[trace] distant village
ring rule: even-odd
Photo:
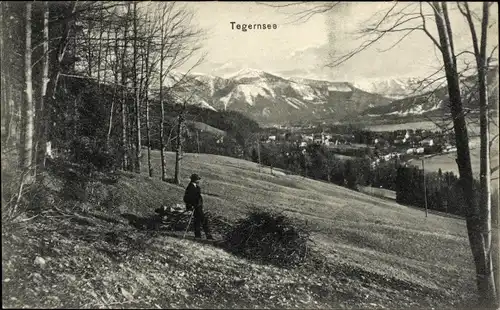
[[[284,143],[293,144],[300,148],[304,153],[309,145],[322,145],[326,147],[336,154],[352,157],[368,157],[372,159],[372,164],[375,165],[381,162],[395,159],[405,162],[419,157],[420,156],[430,154],[450,153],[456,151],[453,134],[440,131],[434,131],[422,129],[414,129],[379,132],[375,132],[367,130],[355,129],[350,133],[343,132],[339,133],[335,133],[330,130],[314,130],[314,128],[308,130],[304,130],[299,128],[293,128],[293,130],[287,129],[275,129],[273,133],[261,137],[261,143],[268,144],[277,144]]]

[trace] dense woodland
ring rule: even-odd
[[[183,152],[221,153],[226,155],[241,154],[259,128],[256,123],[236,112],[217,112],[199,108],[191,99],[191,94],[180,96],[176,89],[189,82],[188,73],[180,74],[176,70],[190,60],[195,68],[204,57],[199,51],[203,33],[193,25],[193,13],[179,3],[159,3],[81,1],[77,2],[1,2],[2,116],[2,148],[8,159],[2,167],[2,174],[9,178],[9,195],[5,196],[11,210],[17,210],[24,192],[37,178],[52,158],[65,158],[81,165],[88,165],[90,170],[112,171],[118,168],[137,172],[142,171],[140,157],[148,156],[148,173],[179,184],[180,164]],[[149,161],[151,148],[160,150],[162,154],[166,151],[175,151],[177,156],[175,174],[167,177],[164,165],[161,171],[153,171]],[[210,125],[200,129],[197,123]]]

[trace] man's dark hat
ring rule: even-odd
[[[192,174],[190,178],[191,178],[191,181],[194,181],[201,180],[201,179],[198,174]]]

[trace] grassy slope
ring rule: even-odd
[[[220,156],[187,154],[183,162],[183,176],[187,183],[187,176],[194,172],[200,173],[205,179],[203,186],[205,192],[219,197],[207,196],[207,208],[219,213],[232,216],[240,214],[254,207],[266,207],[282,210],[295,217],[308,220],[319,231],[326,248],[350,255],[339,255],[344,260],[367,262],[374,257],[380,257],[388,265],[379,267],[380,262],[374,262],[373,271],[387,272],[396,265],[413,270],[418,269],[421,274],[426,276],[426,285],[441,287],[450,281],[471,279],[472,275],[470,256],[466,236],[465,223],[459,220],[432,215],[426,219],[423,212],[330,184],[307,179],[297,176],[275,176],[259,173],[257,165],[253,163]],[[406,272],[401,272],[400,277],[417,281],[421,280],[410,276],[406,277]],[[463,273],[463,278],[457,276],[459,271]],[[179,200],[181,196],[180,190],[177,195]],[[395,274],[401,271],[395,268]],[[358,258],[353,259],[352,254]]]
[[[6,241],[2,255],[4,264],[3,305],[96,306],[186,307],[228,306],[239,307],[368,307],[380,305],[396,308],[420,305],[443,305],[467,299],[475,288],[472,262],[463,221],[431,214],[426,219],[423,212],[333,185],[296,176],[271,175],[269,169],[260,170],[254,163],[221,156],[187,153],[182,160],[182,187],[164,183],[154,179],[125,172],[116,184],[106,186],[119,200],[101,214],[115,219],[113,224],[87,216],[93,225],[57,220],[57,231],[47,231],[48,226],[41,223],[27,227],[29,238]],[[333,272],[318,271],[311,275],[299,270],[288,271],[268,266],[261,266],[233,256],[222,250],[169,236],[139,232],[122,221],[118,215],[126,212],[144,216],[153,214],[153,209],[162,204],[181,203],[183,190],[190,174],[196,172],[202,176],[207,210],[234,220],[254,207],[280,210],[298,219],[305,219],[315,230],[314,241],[330,266],[336,266]],[[33,268],[35,254],[47,258],[51,270]],[[155,171],[159,171],[159,153],[153,152]],[[234,281],[239,278],[247,279],[243,287],[235,286]],[[173,167],[174,154],[168,154],[168,168]],[[106,241],[109,235],[116,235],[119,241]],[[53,242],[46,250],[42,250],[44,242]],[[213,283],[212,289],[201,286]],[[22,248],[16,248],[13,244],[22,244]],[[116,253],[122,253],[119,260]]]

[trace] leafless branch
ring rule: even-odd
[[[291,15],[296,17],[292,21],[288,22],[288,24],[293,23],[291,24],[296,23],[307,22],[311,18],[316,15],[321,14],[328,12],[332,10],[340,4],[342,3],[337,1],[336,2],[332,2],[326,3],[319,5],[315,5],[312,7],[308,9],[302,10],[299,12]],[[297,3],[300,4],[302,3]]]
[[[260,2],[256,2],[257,4],[275,8],[282,8],[296,6],[297,6],[309,3],[307,2],[309,1],[295,1],[297,2],[287,3],[276,3]]]
[[[436,38],[431,34],[427,28],[425,16],[423,13],[422,4],[420,1],[419,11],[420,9],[420,14],[422,21],[422,28],[424,32],[431,40],[434,44],[437,49],[438,47],[438,50],[442,51],[442,48],[440,44]],[[433,5],[431,4],[430,6],[434,9]]]
[[[410,95],[414,95],[421,91],[425,89],[433,83],[432,81],[437,81],[445,77],[439,78],[432,80],[429,82],[430,79],[435,77],[437,74],[441,73],[444,68],[444,65],[441,65],[441,66],[439,69],[432,73],[428,76],[418,81],[415,88]],[[424,83],[427,82],[427,83],[424,87]]]
[[[493,56],[498,47],[498,44],[494,46],[491,52],[489,57],[487,59],[486,64],[488,68],[490,66],[490,62],[493,60],[497,60],[499,59],[495,59]]]
[[[388,48],[387,49],[379,50],[379,52],[385,52],[390,50],[396,46],[400,43],[411,34],[416,30],[420,29],[422,28],[415,28],[410,30],[400,38],[393,44]]]

